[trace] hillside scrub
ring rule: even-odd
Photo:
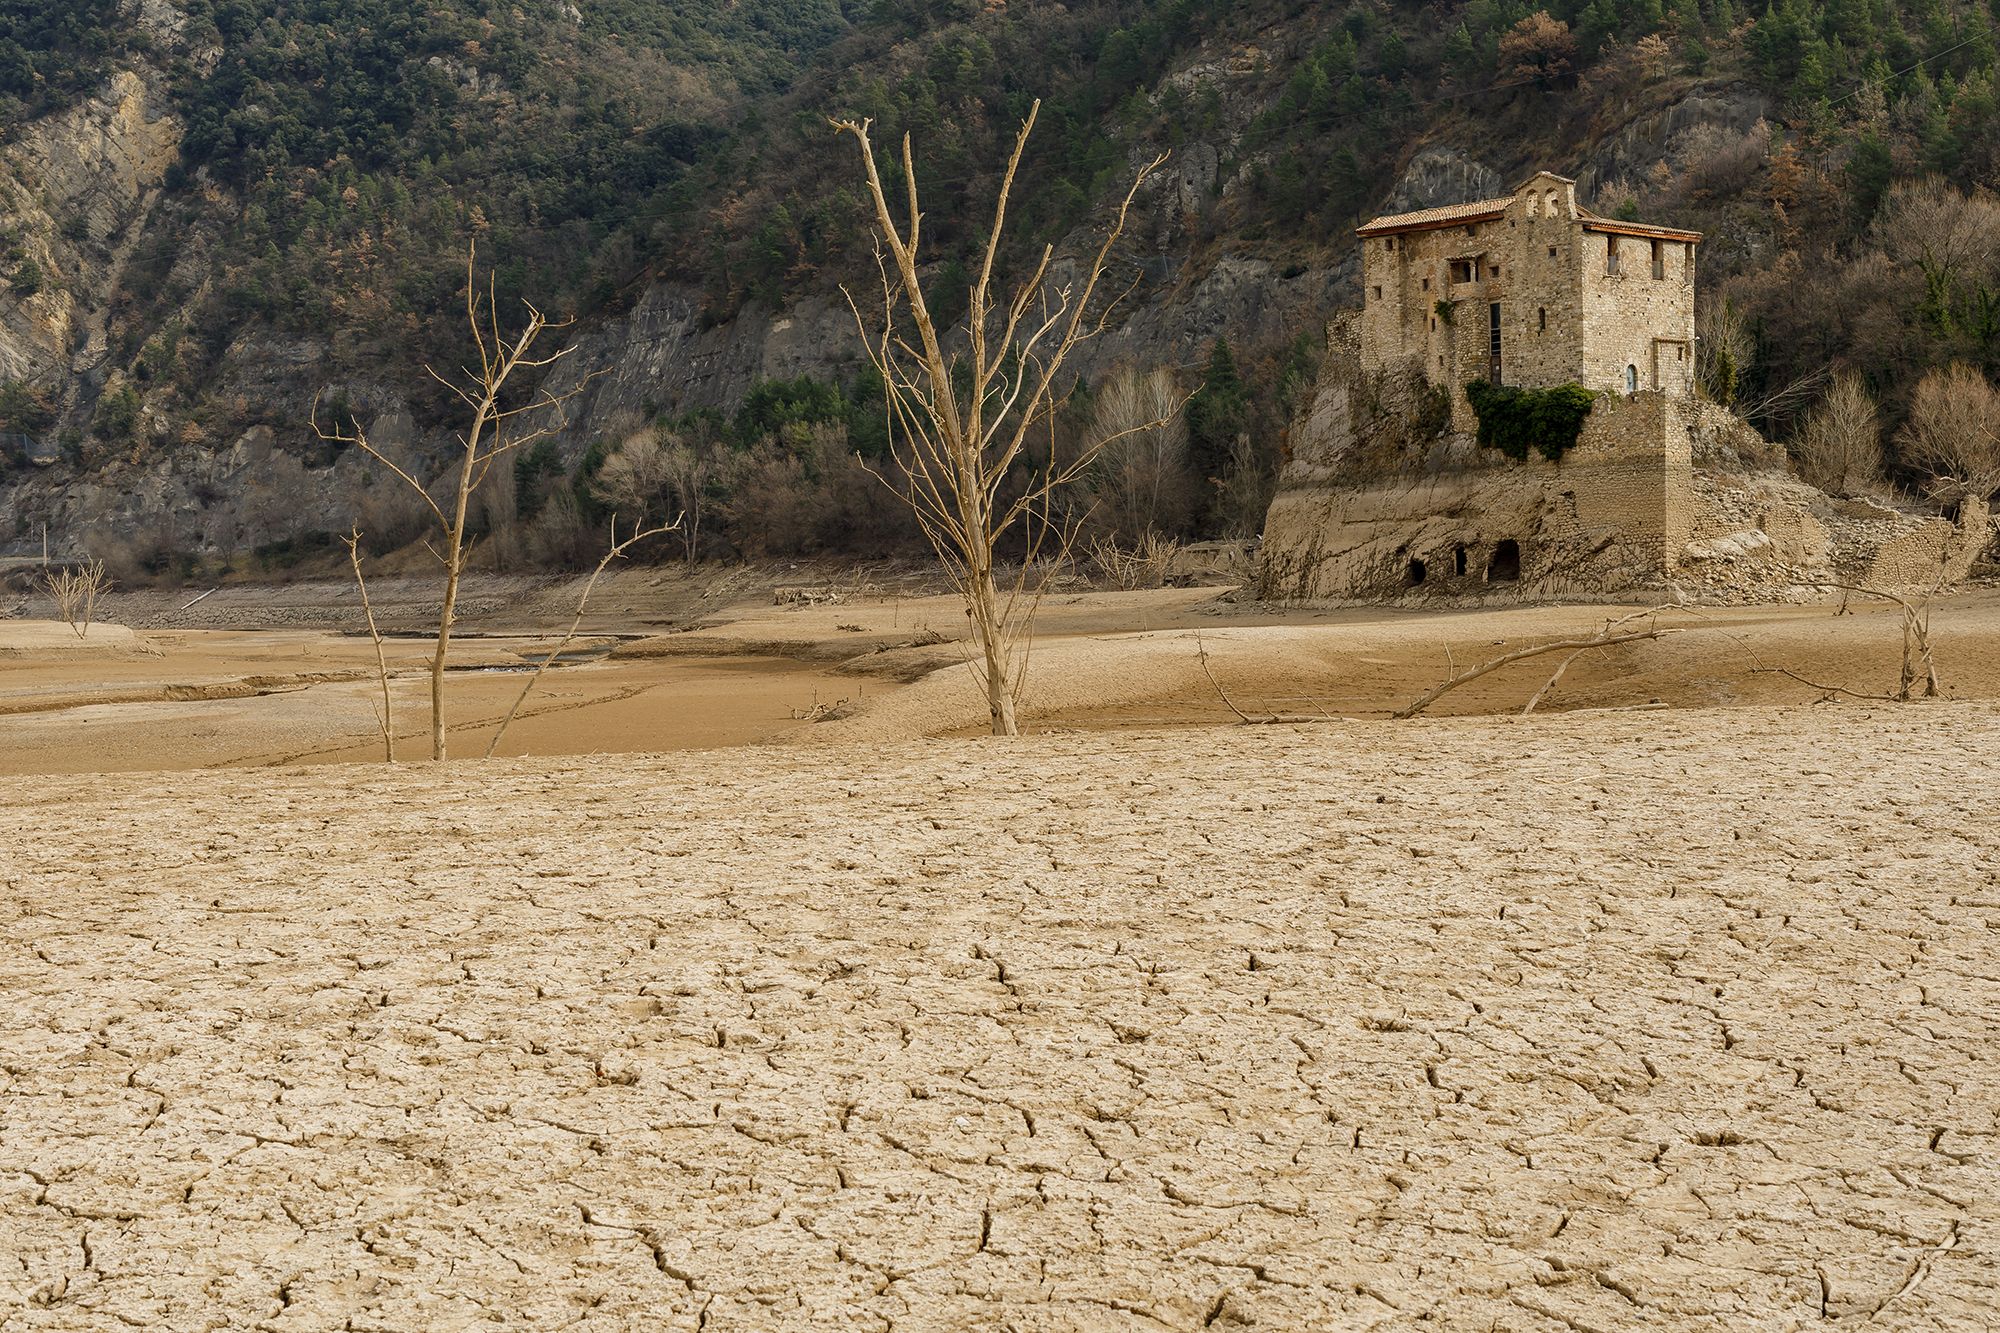
[[[113,0],[0,0],[0,125],[13,126],[86,97],[115,66],[141,61],[164,73],[187,132],[180,162],[110,295],[104,384],[143,396],[142,415],[113,402],[90,440],[95,390],[60,409],[84,463],[214,447],[252,424],[292,425],[295,413],[223,375],[230,348],[266,331],[317,339],[326,381],[386,384],[408,399],[426,430],[443,430],[451,403],[407,368],[446,358],[458,335],[445,316],[467,235],[503,256],[497,294],[548,293],[551,311],[588,318],[623,311],[658,278],[688,285],[708,323],[833,292],[834,277],[867,262],[866,212],[854,183],[824,170],[824,116],[873,117],[878,135],[916,135],[925,189],[979,194],[1029,102],[1042,99],[1042,150],[1022,169],[1021,224],[1036,236],[1073,232],[1114,200],[1123,172],[1163,148],[1182,148],[1183,174],[1140,206],[1137,260],[1198,276],[1225,254],[1287,277],[1335,270],[1352,251],[1351,226],[1388,204],[1417,144],[1446,147],[1503,179],[1536,164],[1602,170],[1616,135],[1687,103],[1761,103],[1763,120],[1700,122],[1621,178],[1594,178],[1594,206],[1704,229],[1702,309],[1732,309],[1738,337],[1702,360],[1702,382],[1773,437],[1795,436],[1815,395],[1793,390],[1830,366],[1856,368],[1879,403],[1897,480],[1924,484],[1902,460],[1901,430],[1922,377],[1955,361],[2000,374],[2000,282],[1993,249],[2000,138],[1993,15],[1979,0],[1813,5],[1800,0],[1557,0],[1536,9],[1480,1],[1449,12],[1351,2],[1308,12],[1262,0],[1087,0],[1066,6],[700,0],[668,11],[640,0],[504,8],[475,0],[181,0],[182,33],[160,36]],[[1200,534],[1238,527],[1286,449],[1293,340],[1317,330],[1219,327],[1181,365],[1190,377],[1217,340],[1229,344],[1243,394],[1215,393],[1217,430],[1190,423]],[[936,218],[929,284],[947,314],[983,234],[976,219]],[[879,412],[845,421],[852,446],[874,457]],[[567,478],[580,512],[599,502]]]

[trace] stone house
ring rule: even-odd
[[[1578,205],[1574,182],[1544,171],[1505,196],[1377,218],[1361,228],[1363,307],[1332,322],[1320,384],[1268,514],[1257,566],[1260,595],[1289,600],[1633,594],[1676,588],[1728,596],[1842,580],[1892,585],[1962,576],[1986,537],[1984,510],[1955,526],[1936,517],[1832,500],[1783,473],[1741,463],[1769,453],[1750,426],[1696,393],[1694,346],[1695,231],[1606,219]],[[1531,389],[1576,383],[1598,395],[1574,444],[1555,462],[1534,452],[1519,460],[1475,444],[1477,420],[1464,388],[1475,380]]]
[[[1362,369],[1372,373],[1413,364],[1451,397],[1453,426],[1469,430],[1473,423],[1462,386],[1475,380],[1537,389],[1572,382],[1594,391],[1624,394],[1655,390],[1683,400],[1694,395],[1694,293],[1697,232],[1604,218],[1577,204],[1575,181],[1542,171],[1506,196],[1376,218],[1357,230],[1363,255]]]

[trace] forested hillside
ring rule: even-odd
[[[715,455],[706,476],[720,512],[754,488],[743,470],[768,441],[757,488],[807,493],[817,518],[774,543],[756,509],[717,537],[739,549],[863,545],[884,531],[865,515],[826,511],[846,447],[801,442],[815,426],[866,434],[871,390],[846,350],[789,359],[758,351],[792,318],[831,330],[837,282],[867,282],[874,261],[852,162],[827,127],[828,114],[873,116],[879,139],[915,135],[939,299],[951,307],[1005,146],[1032,100],[1044,101],[1014,224],[1022,245],[1078,233],[1153,150],[1176,154],[1131,249],[1135,317],[1104,356],[1212,386],[1190,419],[1197,466],[1175,523],[1193,533],[1251,525],[1318,351],[1319,323],[1351,294],[1352,226],[1379,208],[1439,203],[1545,166],[1579,177],[1598,208],[1705,229],[1703,308],[1711,386],[1780,437],[1794,433],[1835,366],[1861,371],[1892,443],[1918,379],[1953,360],[2000,371],[2000,215],[1984,192],[2000,175],[1993,14],[1983,0],[1743,4],[1730,0],[1476,0],[1469,4],[941,0],[72,0],[0,0],[0,140],[18,186],[0,207],[0,302],[21,347],[0,390],[0,440],[60,437],[66,459],[15,507],[88,518],[57,481],[212,458],[258,425],[308,474],[324,464],[300,425],[312,394],[409,416],[417,448],[451,424],[420,365],[455,358],[464,246],[477,240],[504,297],[532,295],[604,341],[662,340],[657,385],[624,385],[522,481],[521,521],[543,510],[555,476],[583,510],[596,502],[590,475],[623,439],[657,421]],[[117,226],[46,186],[49,129],[88,115],[117,71],[136,71],[178,133],[172,164]],[[737,429],[736,401],[782,360],[795,404],[791,443]],[[192,519],[158,543],[212,549],[232,540]],[[255,546],[290,534],[238,514],[236,539]],[[700,379],[686,366],[709,353],[737,368]],[[1073,413],[1080,422],[1112,365],[1100,364]]]

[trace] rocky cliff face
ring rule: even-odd
[[[21,257],[41,275],[38,289],[24,293],[19,283],[0,295],[0,379],[24,381],[49,389],[67,404],[75,395],[75,380],[97,374],[106,357],[105,321],[108,300],[121,268],[143,230],[164,178],[176,159],[182,128],[170,111],[159,74],[149,69],[119,70],[97,96],[59,115],[28,124],[0,153],[0,223]]]

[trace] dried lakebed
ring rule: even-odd
[[[15,784],[0,811],[0,1324],[10,1329],[1354,1329],[1956,1329],[2000,1327],[2000,871],[2000,710],[1958,704],[1344,724],[577,760],[57,779]]]

